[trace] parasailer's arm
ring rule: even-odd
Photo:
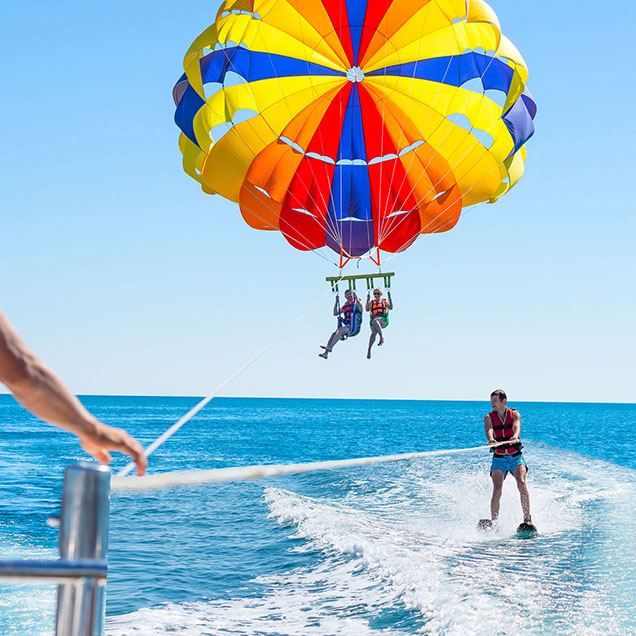
[[[370,292],[368,292],[366,302],[366,306],[365,308],[367,312],[370,312],[371,308],[371,301]]]
[[[387,294],[388,300],[387,307],[389,310],[393,310],[393,306],[391,294],[390,290],[387,290]]]
[[[334,304],[333,315],[337,317],[338,316],[339,316],[341,312],[339,298],[338,294],[336,294],[335,302]]]

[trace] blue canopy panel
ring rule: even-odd
[[[201,75],[204,84],[212,82],[222,83],[226,74],[231,71],[244,78],[247,82],[251,82],[279,77],[317,75],[342,76],[344,72],[300,59],[264,52],[254,51],[238,46],[212,52],[201,59]]]
[[[513,139],[515,145],[508,158],[515,154],[532,136],[535,130],[533,120],[536,115],[537,108],[530,92],[526,89],[523,94],[519,97],[508,111],[503,115],[503,120]]]
[[[205,101],[188,83],[177,105],[175,113],[174,120],[177,125],[190,141],[198,145],[193,127],[193,120],[200,109],[205,103]],[[184,74],[177,84],[182,83],[186,76]]]
[[[349,28],[353,51],[354,66],[357,66],[359,62],[359,52],[363,29],[367,8],[367,4],[368,0],[346,0]]]
[[[343,72],[317,64],[289,57],[261,52],[254,52],[242,47],[237,46],[212,52],[200,60],[202,83],[223,83],[226,74],[231,71],[242,77],[248,82],[281,77],[314,75],[343,76]],[[177,87],[185,82],[187,86],[180,97],[175,114],[175,123],[192,142],[197,144],[193,128],[193,120],[200,108],[204,105],[206,101],[190,86],[184,73],[175,86],[174,95],[182,92],[181,87],[177,92]]]
[[[480,77],[485,90],[499,90],[507,94],[515,72],[509,66],[496,58],[475,52],[469,52],[460,55],[426,59],[392,66],[365,73],[369,76],[392,75],[427,80],[458,87],[472,79]]]
[[[342,247],[351,256],[361,256],[374,246],[375,238],[368,168],[358,87],[354,84],[350,93],[344,116],[340,141],[331,189],[328,210],[326,244],[338,253]],[[353,161],[364,161],[364,164],[352,164]],[[334,236],[340,238],[340,245],[336,241]]]

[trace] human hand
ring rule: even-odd
[[[112,458],[109,451],[114,450],[130,455],[135,463],[137,475],[142,476],[146,473],[147,459],[141,444],[122,429],[108,426],[96,420],[90,430],[83,431],[78,435],[82,448],[101,463],[108,464]]]

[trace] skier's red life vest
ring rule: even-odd
[[[498,413],[494,410],[489,413],[493,429],[493,433],[494,437],[497,442],[503,442],[513,438],[513,414],[516,410],[508,407],[503,423]],[[497,447],[493,449],[495,457],[516,456],[521,454],[522,443],[515,443],[515,444]]]

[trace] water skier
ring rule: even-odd
[[[528,468],[522,454],[522,445],[520,441],[520,424],[521,416],[515,409],[507,407],[507,396],[503,390],[494,390],[490,397],[493,410],[484,417],[484,428],[489,444],[495,444],[499,442],[507,442],[507,444],[494,448],[490,474],[492,479],[493,489],[491,504],[491,525],[496,525],[499,514],[503,483],[508,473],[512,473],[517,483],[520,497],[524,520],[518,531],[526,529],[526,527],[533,528],[530,507],[530,500],[526,480]]]

